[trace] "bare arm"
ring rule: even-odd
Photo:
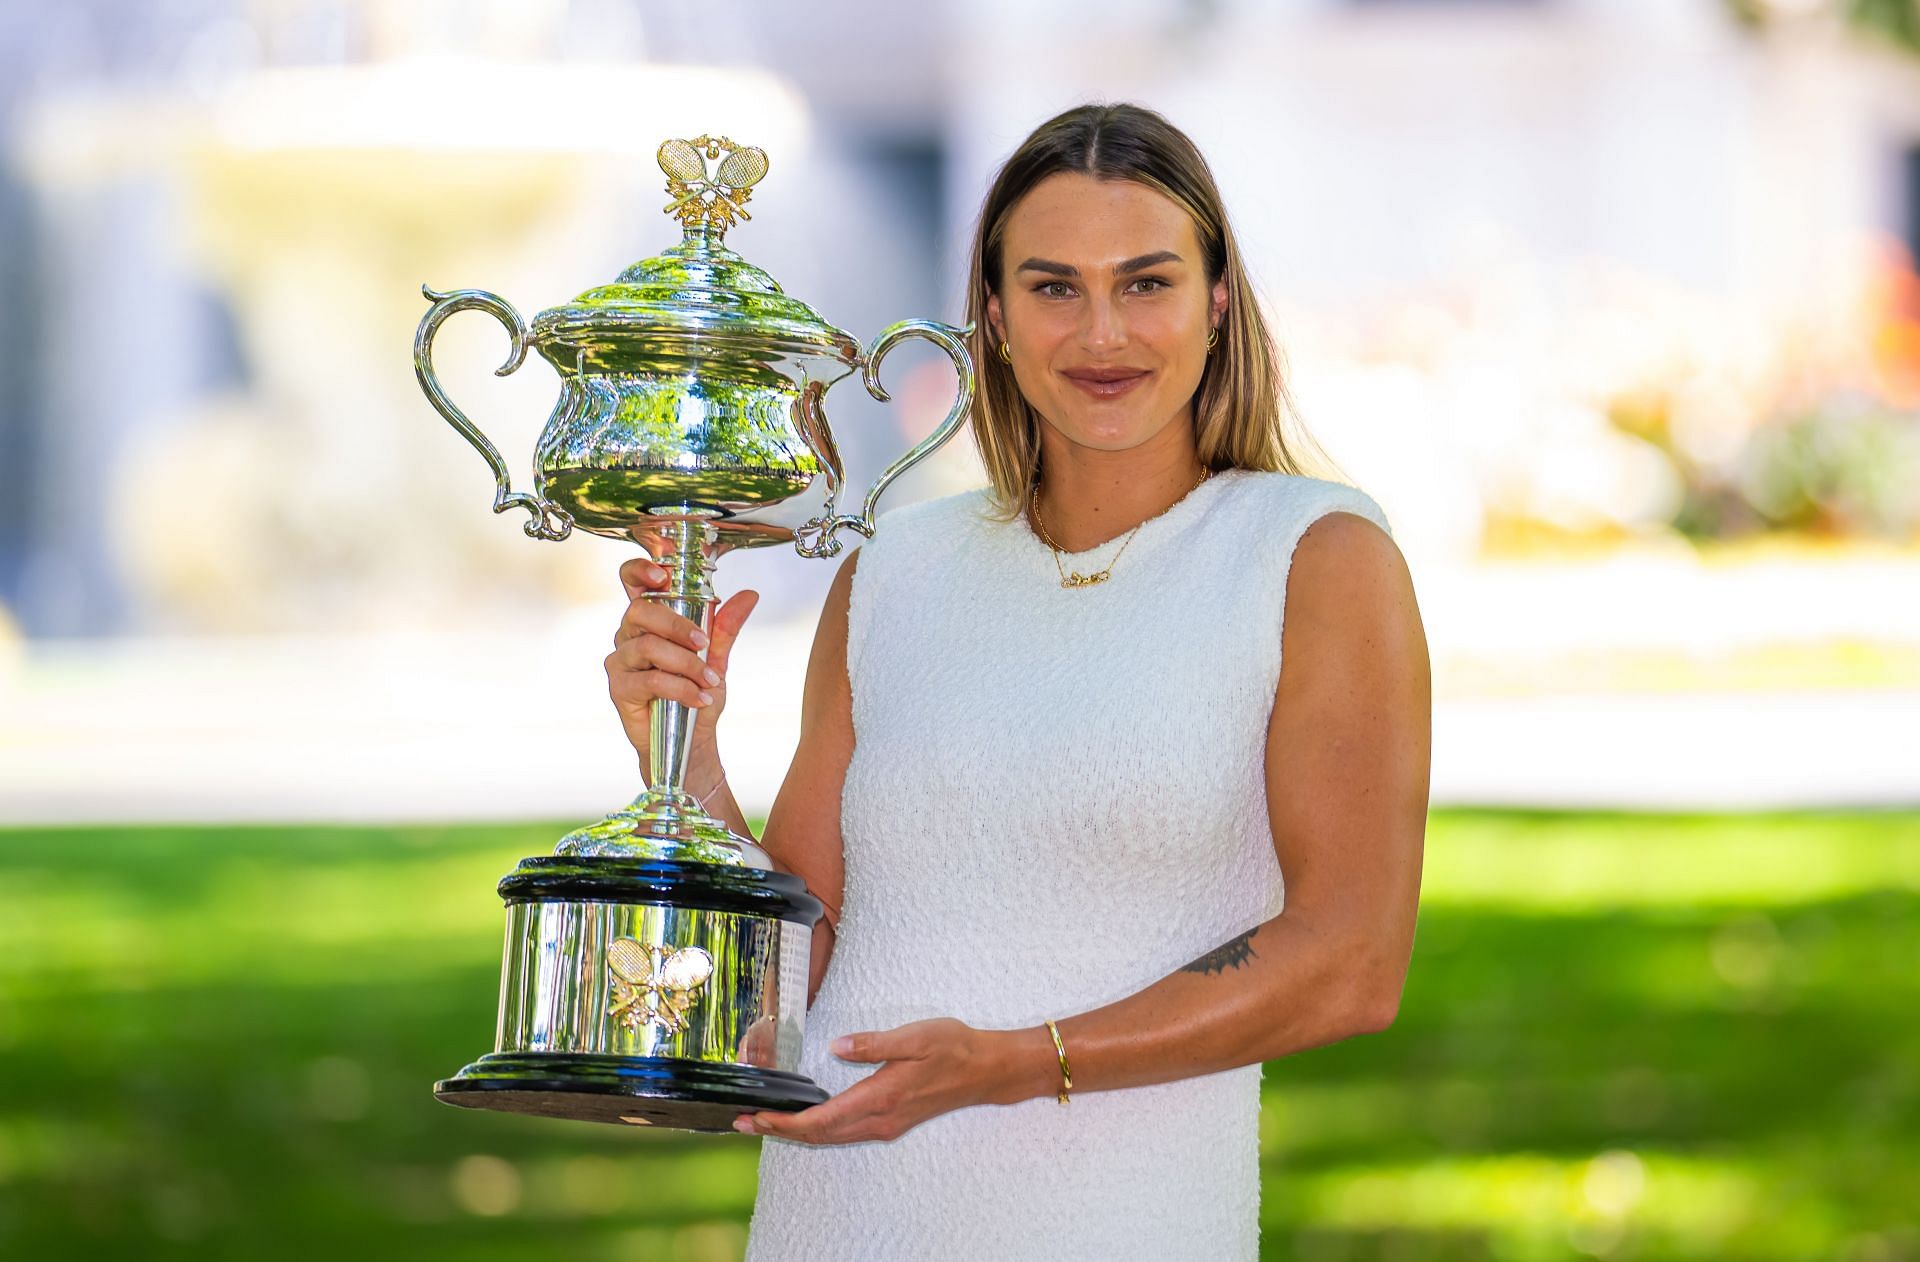
[[[1356,515],[1333,512],[1313,523],[1298,544],[1289,574],[1282,671],[1266,745],[1267,797],[1274,844],[1286,882],[1285,910],[1124,1000],[1057,1022],[1078,1091],[1138,1086],[1240,1067],[1388,1027],[1396,1016],[1412,949],[1428,799],[1431,737],[1430,669],[1424,633],[1404,559],[1387,534]],[[1028,1095],[1055,1094],[1059,1067],[1045,1026],[1023,1031]]]
[[[821,984],[834,944],[843,892],[843,847],[841,831],[841,795],[854,744],[850,687],[846,659],[849,599],[859,553],[856,548],[838,569],[825,602],[810,655],[803,691],[801,732],[792,763],[773,804],[761,843],[781,867],[804,878],[809,891],[822,901],[826,913],[813,932],[809,1003]]]

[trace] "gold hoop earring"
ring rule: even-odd
[[[1216,327],[1210,330],[1206,343],[1206,350],[1209,355],[1216,345],[1219,339],[1219,329]]]
[[[1003,340],[999,344],[998,349],[998,353],[1001,359],[1008,364],[1012,364],[1012,359],[1009,346],[1007,342]]]

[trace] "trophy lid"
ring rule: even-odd
[[[587,290],[570,303],[541,312],[532,323],[533,338],[557,365],[571,368],[575,350],[596,364],[610,352],[636,348],[655,356],[697,355],[702,345],[720,351],[830,357],[849,367],[859,362],[860,343],[802,302],[785,294],[773,277],[724,245],[724,233],[738,219],[751,218],[744,206],[769,167],[765,152],[719,136],[665,140],[657,154],[672,200],[664,209],[683,225],[684,239],[661,254],[633,263],[611,283]]]

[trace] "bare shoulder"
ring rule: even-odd
[[[1388,532],[1358,512],[1331,511],[1311,522],[1297,542],[1288,574],[1282,660],[1303,669],[1283,671],[1283,686],[1317,676],[1322,685],[1344,678],[1352,684],[1365,674],[1370,692],[1394,682],[1424,690],[1429,667],[1426,641],[1410,570],[1400,548]]]
[[[1307,526],[1294,548],[1289,574],[1289,605],[1295,595],[1345,592],[1358,596],[1364,588],[1376,597],[1397,590],[1411,600],[1413,588],[1411,572],[1395,539],[1375,522],[1356,512],[1335,509],[1318,517]]]

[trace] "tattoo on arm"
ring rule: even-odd
[[[1180,971],[1204,974],[1224,972],[1228,967],[1238,969],[1255,954],[1251,946],[1251,939],[1257,931],[1257,927],[1247,931],[1206,953],[1182,967]]]

